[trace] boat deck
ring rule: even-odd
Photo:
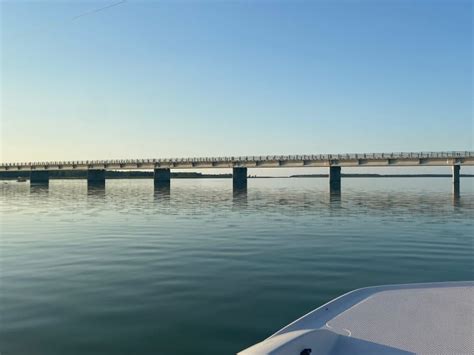
[[[316,309],[282,329],[264,341],[238,354],[244,355],[267,354],[281,355],[286,354],[302,354],[303,349],[310,349],[310,355],[357,354],[474,354],[474,282],[447,282],[439,283],[383,286],[360,289],[348,293]]]

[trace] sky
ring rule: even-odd
[[[1,141],[0,162],[61,160],[293,154],[420,151],[473,150],[473,77],[472,66],[473,6],[471,1],[452,0],[330,1],[162,1],[74,1],[1,1]]]

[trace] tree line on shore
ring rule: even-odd
[[[153,178],[153,171],[114,171],[105,171],[105,175],[106,179],[148,179]],[[87,179],[87,170],[73,170],[75,171],[67,170],[63,171],[51,170],[49,174],[50,179]],[[231,178],[233,174],[204,174],[197,172],[171,172],[171,178]],[[24,178],[28,179],[30,176],[30,171],[6,171],[4,172],[0,172],[0,179],[9,180],[20,178]]]
[[[149,179],[153,178],[153,171],[115,171],[111,170],[105,172],[106,179]],[[451,177],[451,174],[375,174],[361,173],[347,174],[341,174],[342,177],[354,177],[352,178],[365,177],[381,178],[388,177]],[[63,171],[57,170],[51,170],[49,174],[50,179],[87,179],[87,170],[67,170]],[[232,178],[232,173],[216,174],[205,174],[198,172],[171,172],[171,178],[185,179],[188,178]],[[19,178],[27,179],[31,176],[29,171],[5,171],[0,173],[0,180],[13,180]],[[288,176],[288,178],[327,178],[328,174],[301,174]],[[249,178],[285,178],[285,176],[264,176],[250,175]],[[462,177],[474,177],[474,174],[461,174]]]

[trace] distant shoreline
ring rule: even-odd
[[[342,178],[451,178],[452,174],[342,174]],[[153,179],[153,172],[143,171],[106,171],[106,179]],[[232,178],[232,174],[206,174],[195,172],[177,172],[171,174],[171,179],[228,179]],[[50,171],[50,179],[54,180],[65,179],[83,179],[87,178],[87,171]],[[288,176],[254,176],[250,175],[248,179],[283,178],[328,178],[328,174],[299,174]],[[18,178],[29,178],[29,172],[25,171],[19,172],[9,171],[7,172],[0,172],[0,180],[15,180]],[[461,174],[461,177],[474,177],[474,174]]]
[[[396,177],[397,178],[401,177],[406,178],[424,178],[428,177],[443,178],[448,178],[453,176],[450,174],[341,174],[341,177],[350,178],[392,178]],[[307,175],[291,175],[290,178],[318,178],[323,177],[327,178],[329,174],[309,174]],[[474,174],[461,174],[460,177],[474,177]]]

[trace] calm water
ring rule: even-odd
[[[452,198],[450,179],[343,179],[343,194],[330,196],[327,191],[327,179],[250,179],[247,192],[233,194],[230,180],[173,180],[170,192],[155,191],[151,180],[108,180],[105,189],[88,190],[85,181],[51,181],[49,188],[30,188],[28,183],[0,182],[1,247],[1,288],[0,351],[4,354],[231,354],[262,339],[298,317],[340,294],[355,288],[379,284],[473,279],[473,245],[474,179],[462,179],[461,198]]]

